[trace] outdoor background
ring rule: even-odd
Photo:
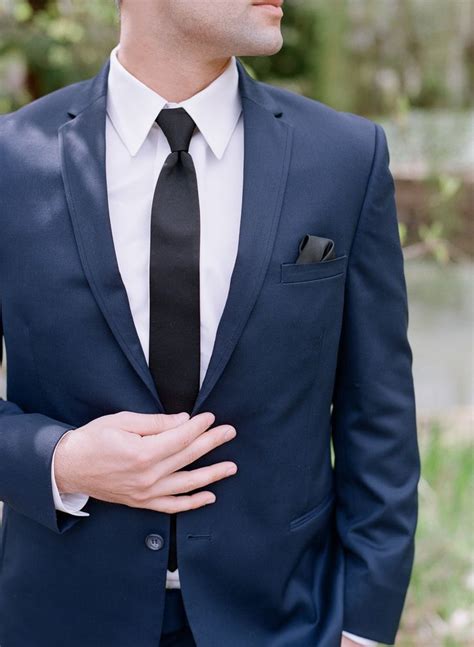
[[[474,646],[474,506],[473,431],[474,217],[474,112],[472,103],[474,82],[474,8],[472,0],[285,0],[282,27],[285,45],[279,53],[267,58],[241,58],[253,76],[322,101],[336,108],[370,117],[385,127],[391,152],[391,169],[394,176],[410,308],[409,337],[412,346],[422,465],[416,562],[397,644],[403,646]],[[113,0],[0,0],[0,113],[8,112],[59,87],[95,74],[118,40],[118,22]],[[0,393],[5,396],[5,375],[0,376]]]

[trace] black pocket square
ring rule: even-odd
[[[314,263],[329,260],[335,258],[334,240],[310,234],[306,234],[301,241],[299,245],[299,255],[295,263]]]

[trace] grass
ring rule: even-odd
[[[400,629],[397,638],[397,647],[464,647],[474,645],[474,553],[473,549],[474,511],[473,501],[474,483],[474,457],[473,446],[468,434],[461,434],[461,440],[453,439],[452,429],[442,427],[439,421],[432,420],[427,424],[420,424],[420,450],[422,458],[422,476],[419,487],[420,510],[417,530],[415,563]]]

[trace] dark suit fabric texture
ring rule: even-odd
[[[213,411],[216,425],[230,423],[237,428],[237,438],[198,459],[189,469],[231,459],[239,466],[237,476],[211,484],[217,503],[177,514],[177,543],[181,588],[189,623],[198,647],[339,647],[342,630],[390,644],[395,639],[413,563],[419,467],[406,286],[386,137],[380,124],[253,79],[237,58],[243,110],[245,155],[242,218],[237,259],[208,370],[191,413]],[[0,643],[1,647],[158,647],[160,641],[169,539],[169,514],[90,499],[84,508],[91,516],[75,517],[55,510],[50,479],[52,452],[63,434],[98,417],[124,410],[145,413],[164,412],[139,341],[115,255],[108,212],[105,166],[107,61],[96,76],[52,93],[0,118],[0,314],[8,361],[7,400],[0,400],[0,499],[5,500],[0,551]],[[335,257],[324,262],[296,263],[299,242],[306,233],[334,240]],[[151,533],[162,535],[163,548],[150,551],[144,540]],[[331,438],[334,442],[335,464],[331,462]]]

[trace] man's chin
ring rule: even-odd
[[[242,48],[236,55],[244,57],[247,56],[270,56],[280,51],[283,45],[283,39],[280,32],[273,38],[263,39],[259,42]]]

